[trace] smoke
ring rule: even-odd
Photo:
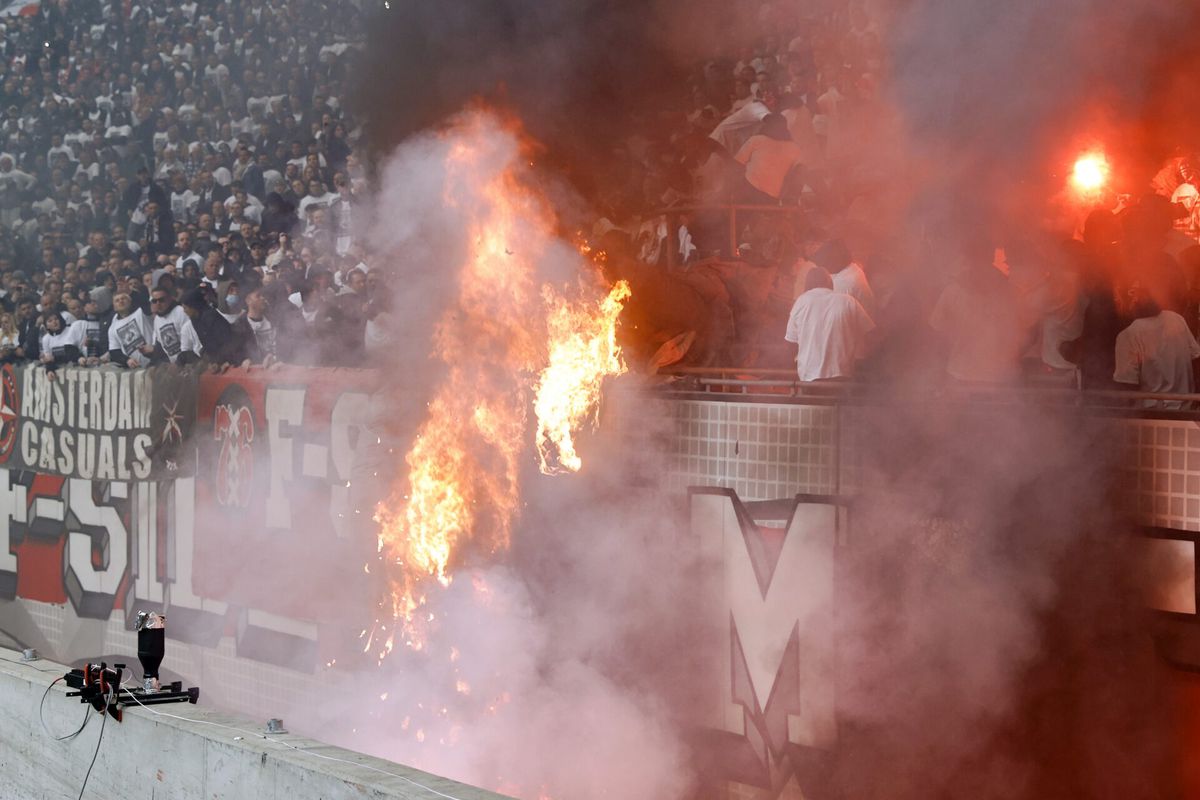
[[[1170,797],[1163,683],[1126,569],[1131,556],[1111,487],[1123,452],[1076,418],[1022,410],[898,406],[878,394],[860,424],[868,490],[854,508],[854,534],[839,591],[840,740],[822,791],[854,798]],[[704,633],[679,624],[698,597],[697,566],[674,541],[671,518],[620,480],[621,456],[606,452],[588,477],[553,482],[525,477],[525,503],[511,554],[488,559],[476,552],[428,607],[441,623],[423,651],[398,653],[356,676],[357,692],[324,729],[351,746],[524,797],[681,797],[690,786],[689,755],[677,712],[703,688],[704,670],[677,661],[703,651]],[[443,203],[445,156],[455,133],[444,122],[476,95],[504,101],[544,146],[533,160],[586,193],[607,152],[638,119],[664,110],[663,95],[691,53],[711,52],[723,21],[713,4],[530,2],[400,3],[375,26],[358,107],[369,109],[367,135],[380,163],[373,250],[399,265],[396,316],[412,321],[394,356],[400,452],[419,420],[426,389],[442,371],[427,358],[437,321],[454,290],[469,228],[464,208]],[[1129,159],[1142,164],[1164,128],[1138,132],[1133,118],[1169,119],[1153,105],[1178,85],[1181,32],[1194,29],[1196,10],[1166,3],[1133,5],[1093,0],[998,5],[980,0],[931,0],[894,4],[886,96],[904,131],[889,178],[908,181],[874,239],[916,240],[925,281],[940,286],[978,240],[1002,244],[1002,231],[1029,231],[1044,224],[1045,205],[1079,146],[1132,131]],[[490,151],[508,159],[516,146],[498,126]]]
[[[682,3],[677,0],[562,0],[550,3],[533,0],[418,0],[394,4],[374,17],[360,74],[364,76],[352,101],[364,116],[368,151],[385,157],[397,143],[439,124],[477,98],[512,109],[542,148],[538,164],[588,197],[611,162],[611,151],[633,132],[670,117],[681,98],[686,68],[695,57],[710,57],[738,38],[751,20],[739,3]]]
[[[1157,166],[1172,147],[1193,143],[1196,119],[1194,88],[1181,92],[1184,80],[1197,74],[1189,54],[1200,20],[1196,6],[1170,0],[1133,4],[1102,0],[1067,0],[1050,4],[1022,2],[999,5],[978,0],[918,0],[895,3],[886,35],[891,64],[890,98],[904,118],[908,143],[903,155],[924,165],[917,201],[950,218],[939,221],[943,227],[997,228],[1006,223],[1021,229],[1042,224],[1047,201],[1060,190],[1070,165],[1085,147],[1102,146],[1120,161],[1120,177],[1132,184],[1135,175]],[[1140,195],[1145,184],[1125,188]]]
[[[841,740],[827,789],[854,798],[1177,797],[1174,720],[1166,692],[1170,672],[1158,657],[1136,582],[1132,522],[1119,504],[1121,466],[1130,458],[1110,424],[1044,406],[957,402],[896,403],[895,385],[878,388],[859,417],[865,489],[855,507],[839,606]],[[1095,0],[1046,4],[921,0],[895,4],[887,31],[891,70],[887,96],[905,131],[897,172],[912,178],[911,193],[887,234],[918,243],[905,280],[920,288],[903,296],[913,337],[887,356],[899,364],[936,362],[937,351],[901,352],[921,334],[936,295],[964,264],[986,267],[984,252],[1043,234],[1068,239],[1072,230],[1056,203],[1071,163],[1087,147],[1101,146],[1116,163],[1122,189],[1138,195],[1169,150],[1162,143],[1190,146],[1180,113],[1160,104],[1194,68],[1179,58],[1194,39],[1198,18],[1193,5],[1172,3],[1128,4]],[[923,368],[906,377],[926,390],[932,373]],[[1038,253],[1021,248],[1021,255],[1035,263]]]
[[[849,797],[898,799],[924,797],[1029,798],[1060,797],[1171,797],[1173,721],[1164,686],[1169,671],[1158,659],[1133,572],[1137,557],[1129,523],[1115,502],[1120,464],[1128,457],[1107,424],[1041,408],[967,408],[950,403],[916,410],[893,407],[863,411],[865,491],[852,512],[852,541],[847,548],[838,603],[841,670],[838,699],[841,739],[833,783]]]
[[[684,797],[691,784],[691,762],[681,709],[698,696],[703,678],[690,648],[704,633],[679,621],[695,592],[696,557],[676,539],[681,510],[664,508],[651,483],[629,484],[630,449],[602,439],[580,441],[585,472],[564,479],[538,475],[529,427],[521,440],[519,512],[508,548],[496,534],[499,515],[482,508],[472,536],[459,539],[452,557],[448,587],[428,580],[418,615],[423,639],[410,645],[401,634],[391,655],[375,664],[391,618],[370,607],[349,600],[327,615],[372,628],[357,645],[361,657],[339,652],[337,664],[354,672],[326,704],[287,712],[301,730],[315,730],[326,740],[522,798]],[[371,200],[369,243],[377,263],[392,265],[395,317],[405,320],[405,335],[386,356],[388,383],[380,395],[391,419],[383,447],[392,451],[388,480],[402,486],[408,467],[403,458],[443,381],[466,375],[467,407],[479,408],[502,390],[525,402],[520,374],[505,372],[522,336],[538,337],[539,322],[521,297],[539,297],[540,285],[570,286],[594,280],[575,246],[554,237],[554,215],[538,195],[568,196],[567,188],[543,183],[533,190],[520,134],[511,121],[477,107],[403,143],[381,165],[378,190]],[[500,203],[515,215],[505,240],[488,252],[490,274],[466,269]],[[464,459],[498,474],[468,479],[499,485],[505,481],[493,442],[467,437]],[[373,562],[371,580],[380,598],[387,593],[385,564]],[[291,567],[298,575],[310,567],[298,558]],[[453,418],[444,424],[468,427],[469,420]]]

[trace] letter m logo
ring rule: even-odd
[[[827,497],[802,496],[786,501],[743,504],[732,490],[694,487],[690,493],[691,528],[707,560],[719,574],[720,628],[727,638],[720,650],[723,659],[721,699],[711,712],[713,726],[745,737],[759,759],[764,781],[775,786],[791,770],[782,764],[796,748],[830,749],[836,740],[834,660],[834,560],[840,531],[845,530],[844,510]]]

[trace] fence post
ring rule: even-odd
[[[729,257],[732,261],[737,258],[738,249],[737,237],[738,239],[737,226],[737,204],[730,204],[730,240]]]

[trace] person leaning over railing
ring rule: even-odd
[[[62,315],[56,312],[49,312],[43,316],[47,332],[42,336],[40,348],[40,362],[49,369],[55,369],[59,366],[76,363],[81,357],[85,332],[75,325],[67,326]]]
[[[181,303],[199,342],[198,352],[214,364],[233,364],[238,365],[258,360],[258,349],[252,338],[234,329],[213,305],[203,286],[185,293]]]
[[[129,292],[123,291],[113,295],[113,304],[116,315],[108,328],[108,359],[110,363],[131,367],[143,366],[148,363],[148,357],[140,350],[151,342],[153,334],[153,323],[141,308],[137,307]]]
[[[140,348],[139,353],[150,363],[169,362],[173,364],[186,365],[199,361],[203,347],[188,315],[176,302],[174,296],[160,285],[151,292],[150,304],[153,315],[153,331],[151,341]]]

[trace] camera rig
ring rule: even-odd
[[[67,697],[80,697],[81,702],[90,704],[99,712],[105,711],[117,721],[121,721],[123,706],[137,704],[146,706],[160,704],[185,702],[195,704],[199,696],[199,687],[184,689],[181,682],[177,681],[159,689],[148,691],[141,687],[125,688],[120,685],[126,669],[126,664],[115,663],[110,667],[104,662],[87,664],[81,669],[71,669],[64,677],[66,684],[77,691],[68,692]]]
[[[110,668],[106,662],[84,664],[83,669],[72,669],[63,677],[67,685],[76,690],[68,693],[67,697],[80,697],[82,703],[90,703],[97,712],[104,712],[121,722],[123,707],[134,703],[145,706],[169,703],[196,703],[199,696],[199,687],[184,688],[179,680],[164,687],[160,684],[158,669],[165,655],[165,615],[143,611],[138,613],[135,629],[138,634],[138,657],[143,669],[143,683],[141,687],[127,688],[122,686],[126,665],[116,662]]]

